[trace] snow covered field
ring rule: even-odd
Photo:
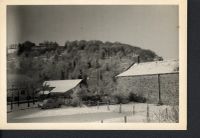
[[[164,105],[162,106],[158,106],[153,104],[149,104],[147,108],[147,103],[131,103],[127,104],[122,104],[121,107],[121,111],[120,109],[120,105],[109,105],[109,108],[107,105],[87,107],[86,106],[82,107],[65,107],[52,109],[42,110],[37,108],[31,109],[22,110],[9,113],[8,114],[8,122],[25,122],[23,123],[30,122],[53,122],[68,123],[66,122],[75,123],[87,122],[96,123],[121,123],[148,122],[177,122],[175,114],[172,112],[172,108],[173,107]]]

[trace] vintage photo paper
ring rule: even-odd
[[[1,3],[0,17],[2,22],[0,24],[1,62],[0,75],[2,79],[0,86],[1,121],[0,126],[1,129],[19,129],[80,130],[187,130],[187,73],[187,39],[186,35],[187,29],[187,3],[183,0],[174,0],[164,1],[160,0],[148,1],[131,0],[119,1],[77,1],[71,1],[63,0],[58,2],[45,0],[35,1],[3,0]]]

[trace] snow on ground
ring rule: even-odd
[[[98,110],[96,109],[98,108],[90,107],[62,107],[62,108],[46,109],[42,110],[42,108],[40,112],[38,112],[28,115],[18,117],[18,119],[27,118],[43,117],[56,116],[70,115],[91,113],[104,112],[110,112],[104,109]]]
[[[109,105],[109,109],[107,105],[102,105],[98,107],[97,106],[87,107],[86,106],[82,107],[68,107],[64,106],[61,108],[48,109],[44,110],[40,109],[34,109],[38,111],[32,113],[30,108],[30,113],[28,114],[27,115],[28,111],[24,115],[23,113],[17,116],[14,115],[15,113],[13,112],[13,119],[17,120],[19,123],[20,121],[24,122],[28,121],[29,122],[67,122],[88,122],[99,123],[103,120],[103,123],[124,123],[125,121],[124,117],[126,116],[126,119],[127,123],[140,122],[146,122],[148,121],[147,116],[147,104],[145,103],[131,103],[127,104],[121,104],[121,113],[120,110],[120,105]],[[167,109],[169,113],[171,107],[169,106],[164,105],[162,106],[158,106],[154,104],[148,104],[149,108],[149,116],[150,122],[161,122],[159,117],[164,117],[162,113]],[[22,111],[17,111],[20,112]]]

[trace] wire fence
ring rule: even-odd
[[[117,122],[125,123],[139,122],[152,123],[156,122],[163,123],[178,123],[178,117],[179,119],[178,112],[178,107],[174,106],[161,106],[146,104],[138,110],[138,108],[136,111],[136,106],[140,104],[133,104],[127,108],[126,105],[120,104],[113,106],[113,107],[109,104],[107,103],[107,105],[102,107],[97,105],[97,110],[101,108],[107,108],[107,111],[109,111],[121,114],[121,117],[115,119],[111,119],[110,121]],[[109,122],[109,120],[105,119],[107,120],[100,120],[100,123],[104,123]],[[106,103],[104,102],[105,103],[100,103],[105,105]]]

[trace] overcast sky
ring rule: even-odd
[[[7,44],[9,45],[15,43],[23,42],[27,40],[31,41],[37,44],[46,40],[53,41],[57,41],[61,46],[68,40],[96,40],[116,42],[116,41],[155,51],[158,55],[164,57],[164,59],[178,59],[178,7],[176,6],[8,6],[7,11]]]

